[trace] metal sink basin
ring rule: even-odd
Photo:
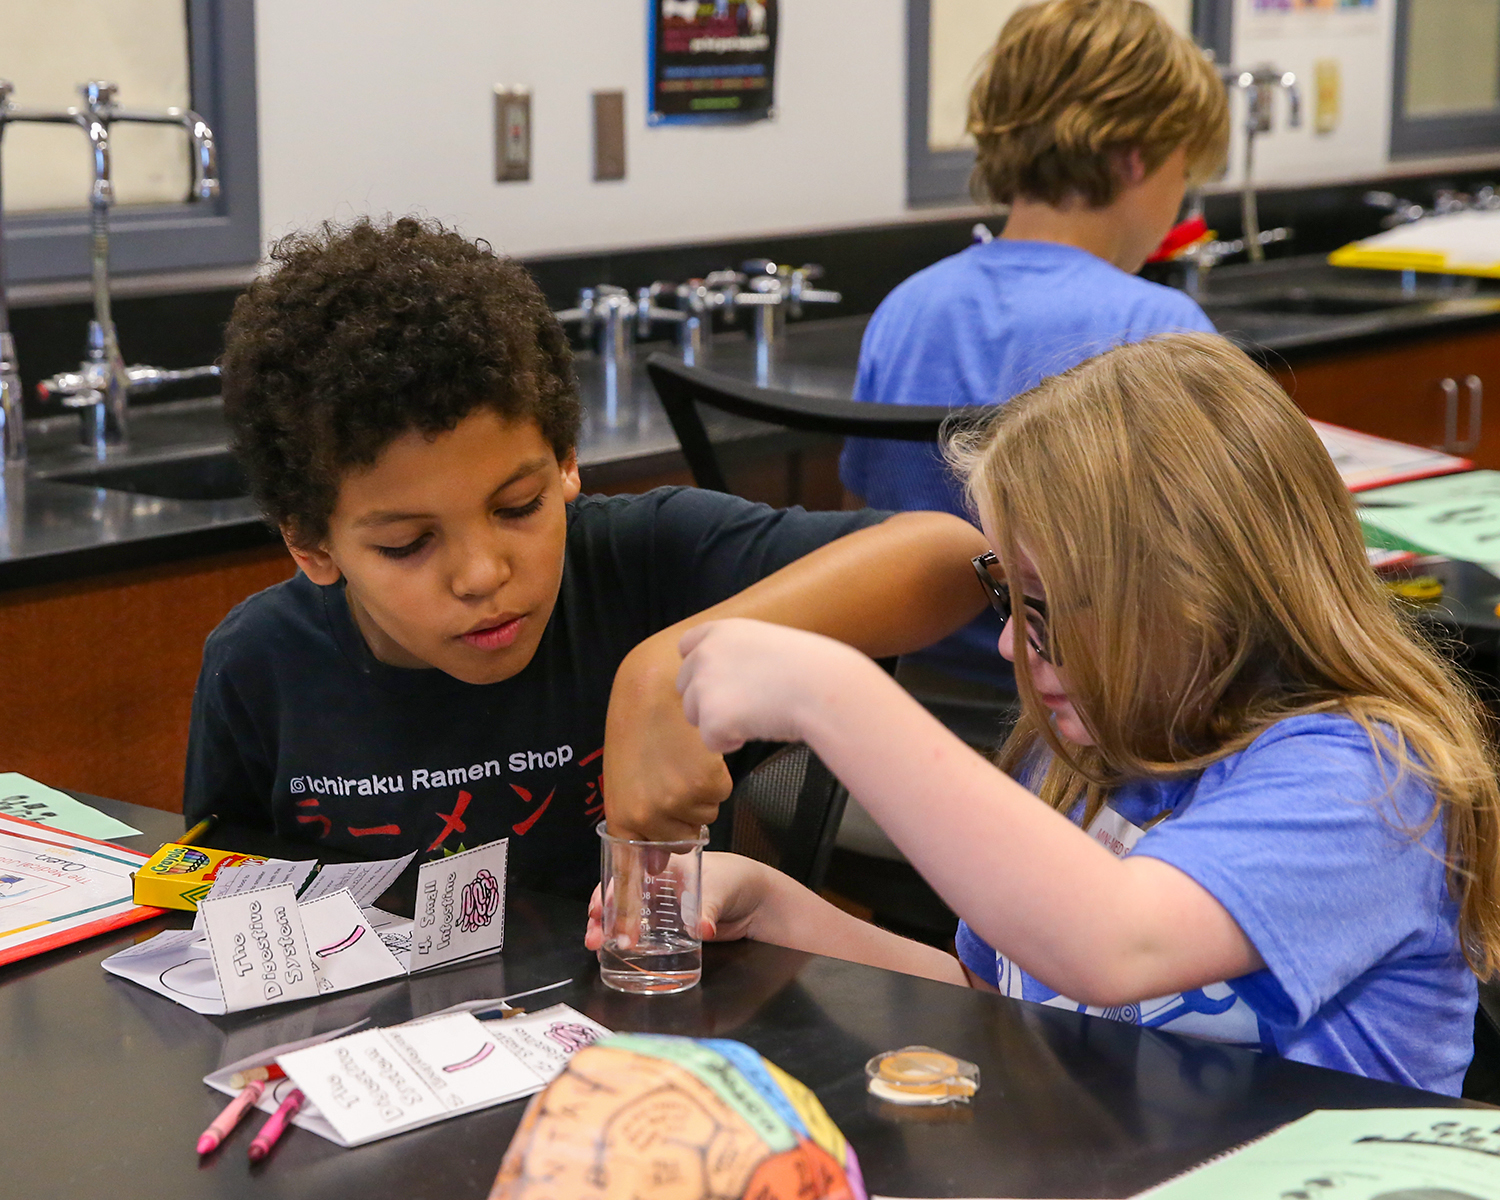
[[[242,498],[248,495],[248,489],[242,469],[228,451],[218,451],[213,453],[153,461],[106,465],[73,472],[52,474],[53,480],[176,500],[222,500]]]
[[[1452,296],[1430,291],[1403,292],[1393,289],[1369,287],[1287,287],[1276,290],[1211,295],[1204,298],[1203,305],[1208,310],[1220,309],[1271,314],[1288,314],[1322,316],[1346,316],[1366,314],[1433,303]]]

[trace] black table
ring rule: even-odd
[[[258,1120],[244,1123],[217,1154],[199,1162],[193,1144],[226,1101],[199,1081],[213,1069],[264,1048],[372,1016],[378,1025],[394,1023],[469,999],[510,994],[567,979],[532,1004],[567,1002],[613,1029],[742,1039],[811,1086],[856,1148],[871,1192],[897,1196],[1122,1197],[1318,1107],[1457,1106],[1445,1097],[762,944],[740,943],[707,947],[703,986],[675,997],[626,997],[603,989],[593,957],[582,948],[583,907],[576,902],[513,891],[508,898],[506,951],[480,963],[321,1000],[222,1018],[205,1018],[100,969],[102,958],[163,928],[187,926],[187,914],[176,914],[1,969],[0,1194],[22,1200],[56,1197],[163,1200],[181,1197],[461,1198],[485,1196],[525,1105],[522,1100],[348,1151],[294,1128],[261,1167],[251,1170],[244,1154]],[[933,1045],[979,1063],[983,1087],[970,1107],[898,1110],[865,1095],[863,1065],[873,1053],[909,1044]],[[179,816],[114,802],[99,805],[146,832],[123,843],[148,850],[182,831]]]

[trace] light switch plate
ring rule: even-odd
[[[494,89],[495,123],[495,178],[497,182],[513,182],[528,181],[531,176],[532,141],[531,94],[529,87],[496,85]]]
[[[609,91],[597,91],[593,93],[594,137],[594,181],[617,181],[626,178],[625,117],[624,92],[619,90]]]

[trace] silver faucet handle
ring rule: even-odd
[[[657,298],[666,293],[681,297],[684,290],[671,283],[658,281],[637,290],[636,303],[637,338],[643,341],[651,336],[653,322],[679,324],[688,319],[690,314],[687,310],[666,308],[656,303]]]
[[[580,288],[578,303],[575,307],[554,312],[553,316],[561,323],[566,324],[579,323],[581,335],[587,339],[593,328],[596,293],[595,288]]]
[[[10,106],[10,99],[14,92],[14,86],[12,82],[4,79],[0,79],[0,114]]]
[[[217,165],[217,153],[215,136],[212,130],[196,111],[175,109],[168,109],[168,115],[175,116],[181,120],[192,142],[194,150],[194,197],[201,200],[215,199],[220,193],[221,185]]]
[[[131,393],[148,393],[168,384],[202,378],[217,377],[221,374],[218,364],[175,370],[141,365],[129,366],[126,373]]]
[[[1280,87],[1286,92],[1288,99],[1288,105],[1287,128],[1300,128],[1302,123],[1302,107],[1301,88],[1294,73],[1285,71],[1281,76],[1279,82]]]
[[[96,113],[113,108],[118,92],[117,84],[103,80],[93,80],[79,85],[79,91],[89,109]]]
[[[836,304],[842,301],[842,294],[832,290],[809,288],[807,282],[823,277],[824,269],[821,265],[808,263],[792,271],[788,289],[789,315],[795,318],[802,317],[802,305],[806,303],[825,303]]]

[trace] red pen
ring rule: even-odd
[[[305,1100],[304,1093],[299,1089],[294,1088],[261,1129],[250,1145],[248,1153],[250,1162],[257,1163],[264,1159],[280,1138],[292,1119],[300,1109]]]
[[[197,1144],[197,1153],[201,1156],[216,1150],[223,1141],[261,1097],[266,1085],[263,1081],[252,1081],[241,1090],[235,1098],[210,1125],[199,1138]]]

